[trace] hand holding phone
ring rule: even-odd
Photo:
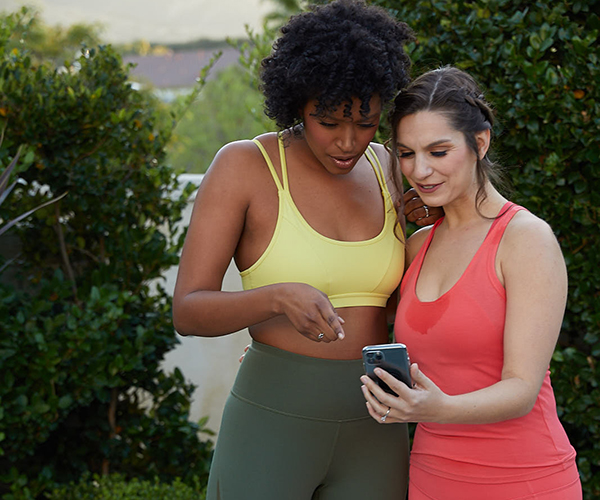
[[[363,364],[366,374],[377,383],[385,392],[395,395],[396,393],[385,383],[378,378],[374,373],[374,369],[378,367],[382,368],[396,378],[412,388],[412,383],[410,375],[410,361],[406,346],[400,343],[385,344],[365,346],[362,350]]]

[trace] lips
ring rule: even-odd
[[[417,184],[419,190],[424,193],[431,193],[437,190],[441,184],[426,184],[428,185],[421,184]]]
[[[355,162],[357,157],[356,156],[352,156],[336,157],[331,156],[331,158],[336,165],[340,168],[345,169],[349,168],[353,166]]]

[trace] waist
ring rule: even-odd
[[[300,334],[286,316],[280,315],[250,327],[249,331],[252,338],[261,344],[266,344],[287,351],[313,358],[345,360],[355,360],[360,358],[362,349],[365,345],[387,343],[389,338],[386,313],[385,309],[377,307],[354,307],[350,308],[337,309],[337,313],[344,321],[343,327],[346,338],[328,343],[313,341]]]
[[[562,470],[574,460],[575,452],[553,408],[542,408],[538,401],[533,410],[526,416],[492,424],[463,425],[441,424],[419,424],[414,439],[412,464],[422,469],[443,477],[458,478],[475,482],[504,482],[508,480],[525,480],[538,478],[556,471]]]
[[[366,409],[361,390],[360,376],[364,373],[361,359],[343,360],[320,359],[294,353],[253,341],[242,363],[231,392],[233,396],[252,404],[287,415],[303,418],[326,421],[349,421],[370,418]]]

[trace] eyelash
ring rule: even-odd
[[[447,152],[445,151],[435,151],[430,153],[432,156],[437,157],[442,157],[446,156]],[[408,158],[415,155],[414,154],[413,152],[402,152],[397,156],[400,158]]]

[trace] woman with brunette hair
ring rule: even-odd
[[[399,195],[388,190],[389,154],[381,144],[372,143],[382,112],[399,89],[407,84],[410,62],[402,47],[412,36],[407,26],[393,19],[382,9],[357,1],[339,0],[293,17],[282,29],[271,54],[262,63],[261,79],[267,113],[282,130],[226,145],[218,152],[199,189],[180,264],[173,305],[174,326],[182,335],[220,336],[248,327],[253,340],[241,366],[224,412],[209,479],[208,499],[243,500],[364,500],[368,498],[405,498],[408,463],[407,426],[382,427],[370,419],[357,381],[362,372],[361,351],[363,345],[388,342],[386,304],[401,279],[404,266],[404,243],[395,209]],[[221,292],[222,278],[233,256],[241,274],[244,292]],[[419,208],[413,213],[427,223],[428,208]]]
[[[557,240],[547,223],[505,198],[494,188],[494,166],[488,156],[494,116],[479,87],[468,74],[449,66],[423,74],[397,96],[392,117],[394,149],[404,175],[427,205],[442,206],[446,215],[432,226],[419,230],[407,240],[407,270],[403,279],[395,324],[395,339],[406,345],[411,358],[412,387],[408,387],[384,371],[376,369],[377,375],[393,389],[396,395],[387,394],[366,377],[361,378],[370,413],[376,421],[388,423],[418,422],[411,454],[409,500],[503,500],[516,499],[579,500],[582,495],[574,451],[558,418],[548,368],[561,326],[567,294],[567,273]]]

